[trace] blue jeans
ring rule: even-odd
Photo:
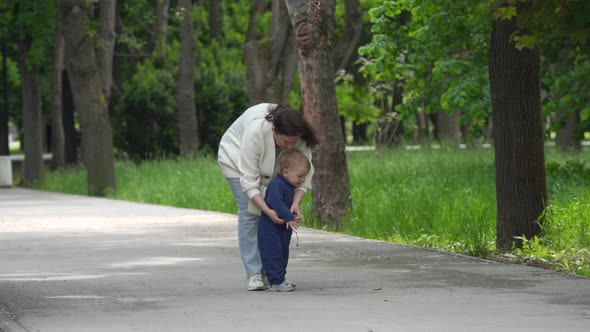
[[[248,206],[249,198],[242,189],[239,178],[226,178],[234,196],[238,207],[238,238],[240,253],[246,272],[247,276],[262,273],[262,264],[260,256],[257,237],[259,216],[248,212]]]

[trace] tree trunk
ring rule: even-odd
[[[155,19],[154,23],[152,27],[151,36],[148,42],[146,53],[151,55],[156,49],[158,56],[162,57],[165,53],[167,34],[167,23],[169,6],[170,0],[156,0]]]
[[[297,63],[294,33],[289,21],[288,12],[283,0],[272,0],[272,19],[268,37],[262,40],[249,40],[244,47],[244,57],[250,80],[250,103],[255,104],[262,102],[272,102],[286,105],[293,84]],[[254,2],[250,19],[255,21],[257,12],[255,6],[261,6]],[[249,38],[255,35],[251,33]]]
[[[109,105],[112,84],[113,70],[113,58],[115,43],[115,18],[116,0],[102,0],[99,2],[100,10],[100,27],[99,31],[100,35],[100,42],[97,48],[97,60],[100,71],[100,75],[103,95],[107,105]]]
[[[509,20],[499,20],[495,22],[491,38],[489,71],[492,103],[493,129],[495,148],[497,217],[497,241],[496,245],[499,250],[510,250],[514,240],[519,247],[522,243],[514,238],[524,236],[531,238],[540,232],[539,219],[547,203],[547,192],[545,170],[543,127],[540,90],[540,58],[538,46],[532,49],[525,48],[521,50],[516,49],[510,37],[519,31],[516,18]]]
[[[368,140],[367,132],[368,128],[369,122],[365,122],[359,123],[354,122],[352,123],[352,127],[353,143],[355,144],[366,143]]]
[[[266,9],[268,0],[253,0],[249,12],[249,19],[248,28],[246,34],[246,38],[245,40],[247,44],[250,41],[257,40],[261,38],[257,32],[257,27],[258,21]]]
[[[60,0],[59,5],[64,30],[65,46],[65,61],[76,109],[79,115],[83,146],[82,157],[88,173],[88,186],[89,194],[95,196],[104,196],[111,191],[116,191],[113,145],[112,131],[109,118],[108,107],[103,95],[100,73],[95,56],[94,46],[88,30],[89,24],[87,0]]]
[[[62,106],[64,61],[64,41],[61,26],[56,35],[56,39],[54,55],[54,65],[52,91],[51,129],[51,143],[52,157],[51,168],[62,170],[65,166],[65,143],[63,121],[62,110]]]
[[[435,113],[438,138],[439,142],[444,145],[448,145],[454,147],[458,147],[460,142],[461,134],[460,126],[459,124],[460,112],[456,111],[452,114],[442,111],[438,111],[440,112]]]
[[[10,155],[8,136],[9,136],[8,122],[9,118],[8,113],[9,113],[8,96],[8,84],[7,61],[6,36],[3,36],[2,41],[2,97],[3,103],[2,110],[0,113],[0,155]]]
[[[41,95],[38,80],[38,69],[34,66],[26,64],[31,44],[31,40],[19,42],[19,59],[18,63],[22,81],[22,103],[24,140],[23,138],[25,161],[24,159],[23,179],[25,186],[32,186],[37,183],[41,183],[44,179],[43,150],[43,133],[41,103]]]
[[[187,157],[194,156],[198,151],[199,146],[197,120],[195,107],[194,84],[194,66],[195,60],[194,53],[195,43],[193,34],[192,19],[192,0],[179,0],[179,7],[182,17],[180,25],[181,45],[181,57],[177,83],[177,92],[176,99],[178,115],[178,123],[180,139],[180,152],[182,156]]]
[[[344,219],[351,207],[351,200],[349,179],[344,140],[340,128],[336,97],[332,56],[331,37],[334,21],[334,0],[287,0],[286,3],[296,35],[303,111],[306,119],[314,128],[318,136],[319,145],[313,155],[313,162],[315,169],[315,174],[313,180],[313,194],[312,205],[314,217],[321,223],[337,229],[341,227]]]
[[[334,59],[336,65],[335,70],[345,69],[355,62],[358,57],[357,49],[360,45],[363,28],[362,23],[362,12],[359,0],[345,0],[345,25],[343,34],[334,48]]]
[[[416,123],[417,127],[416,132],[414,139],[415,144],[428,144],[429,146],[430,140],[430,131],[429,118],[427,114],[424,105],[419,110],[415,112]]]
[[[580,111],[569,112],[563,109],[561,109],[557,112],[556,117],[559,122],[555,142],[556,140],[556,146],[562,151],[581,151],[581,140],[577,136],[577,132],[580,121],[581,120]]]
[[[209,16],[209,20],[208,20],[210,32],[212,39],[217,41],[220,46],[222,42],[222,27],[221,4],[221,0],[209,0],[209,6],[208,10]]]
[[[64,142],[65,145],[64,150],[64,159],[66,165],[78,164],[78,157],[79,135],[76,129],[75,122],[75,109],[70,85],[68,75],[66,70],[64,69],[62,79],[63,82],[62,87],[62,114],[63,120]]]

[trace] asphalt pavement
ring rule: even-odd
[[[37,191],[17,188],[0,189],[0,332],[95,331],[439,331],[590,331],[590,279],[568,275],[532,267],[502,264],[451,254],[309,229],[300,229],[298,248],[293,238],[287,278],[297,283],[297,291],[289,293],[248,292],[237,245],[237,223],[234,215]]]

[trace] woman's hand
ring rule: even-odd
[[[264,212],[271,220],[273,223],[278,224],[280,225],[285,224],[285,220],[284,220],[273,210],[269,208],[268,209],[268,210]]]
[[[294,220],[298,222],[298,224],[301,218],[301,215],[300,208],[299,204],[293,203],[293,204],[290,209],[292,214],[293,214],[295,218]]]

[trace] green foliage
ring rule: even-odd
[[[371,122],[378,117],[381,111],[375,105],[374,97],[369,94],[368,88],[354,83],[352,76],[342,72],[337,75],[336,82],[336,92],[338,103],[338,108],[340,115],[347,117],[350,120],[357,123]]]
[[[572,46],[560,40],[549,40],[542,44],[547,54],[543,60],[547,63],[554,63],[553,65],[549,65],[543,73],[542,82],[544,89],[549,92],[548,97],[543,100],[543,111],[545,115],[550,116],[554,115],[560,110],[565,111],[565,116],[571,116],[575,111],[579,111],[582,123],[579,127],[576,135],[580,140],[583,136],[583,128],[590,127],[590,105],[588,101],[590,97],[590,85],[587,79],[590,74],[590,63],[589,59],[590,53],[585,52],[580,46]],[[560,130],[565,119],[554,118],[552,130]]]
[[[243,112],[248,104],[248,83],[245,69],[242,63],[241,51],[236,49],[219,48],[215,42],[206,48],[203,44],[198,44],[199,54],[197,58],[195,77],[195,98],[201,143],[208,152],[216,152],[221,137],[231,122]]]
[[[151,158],[164,155],[178,154],[178,132],[176,122],[175,81],[172,73],[177,71],[164,66],[162,61],[147,60],[142,64],[138,64],[136,72],[131,79],[123,84],[123,95],[113,115],[114,141],[116,147],[135,159]]]
[[[484,14],[485,3],[464,1],[456,2],[434,0],[430,1],[403,0],[399,1],[384,1],[369,12],[373,23],[373,41],[359,49],[359,54],[367,56],[361,70],[368,77],[377,82],[389,82],[395,79],[404,79],[404,102],[396,109],[403,113],[412,114],[422,106],[433,112],[443,110],[452,113],[459,109],[463,111],[465,118],[474,117],[478,125],[483,124],[490,111],[490,102],[487,63],[488,59],[488,42],[491,31],[491,18]]]
[[[23,0],[17,1],[13,0],[9,0],[3,3],[1,9],[15,13],[14,17],[6,12],[2,14],[0,21],[8,26],[8,29],[17,35],[18,40],[30,40],[31,44],[26,61],[29,66],[45,63],[51,63],[52,56],[50,56],[54,41],[54,36],[57,24],[57,11],[56,2],[51,0]]]

